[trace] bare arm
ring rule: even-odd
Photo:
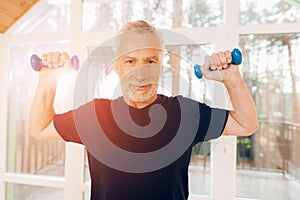
[[[222,135],[247,136],[252,134],[258,129],[258,125],[256,109],[254,102],[251,96],[248,91],[246,86],[240,73],[237,65],[228,65],[231,61],[231,53],[228,51],[215,53],[211,56],[206,58],[205,66],[200,70],[206,78],[223,82],[229,94],[233,107],[233,111],[229,111],[229,116],[224,130]],[[215,71],[210,71],[209,68],[216,69]]]
[[[57,52],[53,53],[43,54],[42,58],[44,63],[50,67],[43,69],[39,72],[39,79],[30,112],[29,121],[29,131],[32,136],[39,140],[52,140],[61,139],[60,135],[57,132],[53,124],[53,119],[55,115],[54,105],[54,101],[56,93],[56,87],[61,75],[64,71],[70,70],[70,61],[69,57],[67,53],[62,53]],[[63,65],[63,67],[59,67],[59,65]]]
[[[247,88],[238,70],[237,66],[233,66],[237,72],[232,73],[236,73],[233,80],[227,80],[223,82],[228,91],[234,110],[229,112],[229,117],[223,135],[227,135],[246,136],[253,134],[258,128],[257,114],[255,105],[253,100],[247,89]]]

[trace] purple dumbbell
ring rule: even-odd
[[[30,60],[32,68],[36,71],[40,71],[40,69],[44,67],[49,67],[42,62],[42,61],[37,55],[33,54],[31,57],[31,60]],[[77,56],[76,55],[71,58],[71,62],[72,68],[76,71],[78,71],[79,67],[79,60]]]

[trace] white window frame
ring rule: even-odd
[[[9,73],[9,46],[11,42],[42,41],[70,40],[70,51],[72,55],[75,54],[82,58],[86,58],[86,47],[90,45],[94,45],[95,41],[100,42],[99,37],[103,42],[110,37],[112,33],[103,32],[81,33],[82,9],[82,0],[72,0],[71,7],[71,27],[69,33],[57,34],[12,35],[13,29],[15,29],[33,14],[35,9],[42,5],[43,1],[38,2],[31,10],[4,34],[0,35],[0,97],[0,167],[0,199],[5,199],[6,187],[6,182],[31,185],[51,187],[64,189],[64,199],[69,200],[83,200],[83,192],[90,192],[90,185],[84,182],[84,148],[80,145],[70,143],[66,143],[65,156],[65,173],[64,177],[58,177],[35,175],[11,173],[6,172],[7,148],[7,124]],[[300,33],[300,23],[269,24],[263,25],[239,25],[239,0],[224,0],[224,26],[203,28],[180,28],[175,30],[180,33],[185,34],[201,44],[214,43],[217,50],[231,49],[238,46],[239,40],[239,36],[245,34],[267,34],[290,33]],[[236,137],[230,136],[225,136],[218,140],[216,145],[213,144],[211,172],[211,194],[208,196],[190,194],[190,200],[242,199],[236,197]]]

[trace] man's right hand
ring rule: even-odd
[[[49,84],[53,84],[53,86],[56,86],[58,81],[60,80],[62,74],[67,73],[71,73],[71,60],[69,54],[66,52],[47,52],[49,53],[44,53],[41,57],[43,64],[47,65],[48,67],[43,68],[39,71],[40,81],[46,81],[48,85]]]

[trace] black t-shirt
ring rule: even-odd
[[[96,99],[78,108],[63,114],[55,115],[54,124],[57,131],[65,141],[85,144],[88,154],[89,166],[91,178],[91,199],[96,200],[183,200],[188,198],[188,169],[192,147],[199,142],[207,141],[219,137],[223,131],[228,117],[228,111],[210,107],[206,105],[181,96],[169,97],[159,95],[155,102],[141,109],[137,109],[127,105],[121,97],[115,100],[101,99]],[[101,141],[106,139],[112,143],[106,145]],[[113,147],[124,154],[116,154]],[[131,158],[140,158],[132,162]],[[159,157],[162,153],[165,157]],[[104,137],[99,137],[103,133]],[[131,135],[130,131],[135,133]],[[98,156],[99,152],[103,154]]]

